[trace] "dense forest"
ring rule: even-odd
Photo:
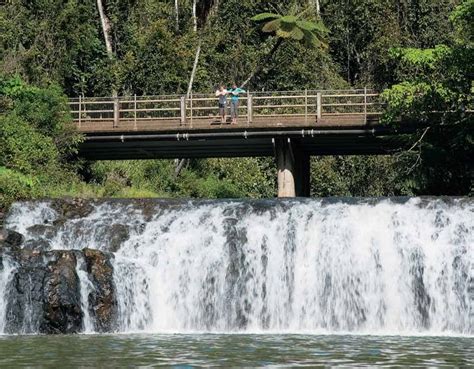
[[[220,83],[242,82],[259,70],[248,84],[252,90],[335,89],[367,86],[382,91],[386,101],[385,124],[394,124],[399,116],[426,122],[428,126],[410,138],[413,144],[410,149],[392,156],[316,157],[311,160],[311,196],[469,195],[473,194],[472,178],[473,118],[467,111],[473,108],[474,48],[474,0],[270,0],[6,0],[0,6],[0,209],[16,199],[59,196],[157,197],[274,197],[276,176],[273,158],[253,158],[190,160],[178,174],[174,160],[86,162],[75,156],[82,137],[74,131],[67,105],[67,97],[185,93],[190,90],[209,93]],[[302,27],[319,31],[316,42],[302,42],[306,37],[293,37],[284,32],[264,32],[254,16],[266,12],[294,16]],[[427,115],[428,111],[444,111],[450,114]]]

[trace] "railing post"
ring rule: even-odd
[[[134,96],[134,130],[137,130],[137,97],[135,93]]]
[[[185,125],[186,121],[186,100],[185,96],[181,96],[180,99],[180,123],[181,125]]]
[[[253,98],[249,91],[247,91],[247,122],[248,124],[252,123],[253,117]]]
[[[190,96],[190,123],[192,129],[193,126],[193,94],[191,91]]]
[[[113,97],[114,101],[113,100],[114,108],[114,125],[113,123],[114,128],[117,127],[118,127],[120,116],[119,101],[119,97],[117,96],[115,96]]]
[[[305,122],[307,125],[308,117],[308,92],[306,88],[305,90]]]
[[[79,99],[78,118],[79,123],[78,124],[79,128],[81,128],[81,119],[82,111],[81,113],[82,100],[81,95],[79,95]]]
[[[319,91],[317,94],[317,120],[319,121],[322,117],[322,95]]]
[[[364,121],[366,125],[367,123],[367,89],[368,88],[364,87]]]

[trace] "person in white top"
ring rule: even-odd
[[[218,90],[216,90],[215,94],[219,99],[219,112],[221,117],[221,121],[222,123],[226,123],[226,114],[227,96],[228,92],[225,86],[221,85]]]

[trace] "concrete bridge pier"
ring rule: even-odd
[[[304,153],[298,141],[287,138],[283,139],[275,139],[275,152],[278,175],[278,197],[310,197],[310,156],[306,153]]]

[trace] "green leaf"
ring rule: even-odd
[[[316,31],[322,34],[328,34],[329,32],[328,28],[322,23],[324,22],[318,21],[316,22],[312,22],[314,26],[313,32]]]
[[[269,22],[264,25],[262,29],[263,32],[269,33],[277,31],[280,27],[281,23],[281,20],[280,19],[276,19],[274,20]]]
[[[286,39],[286,38],[290,38],[292,34],[292,31],[288,32],[289,31],[285,31],[281,29],[278,29],[276,32],[276,34],[278,37]]]
[[[295,27],[293,31],[291,33],[290,38],[295,40],[299,41],[303,40],[304,36],[304,32],[300,29],[296,27]]]
[[[296,28],[296,24],[284,23],[282,22],[280,27],[283,31],[287,32],[291,32]]]
[[[281,21],[284,23],[294,25],[298,21],[298,17],[292,15],[289,15],[281,17]]]
[[[317,27],[317,26],[314,22],[306,21],[303,20],[303,21],[300,20],[296,22],[297,28],[298,26],[301,30],[302,29],[309,31],[312,31],[316,29]]]
[[[281,17],[280,15],[273,13],[260,13],[262,14],[258,14],[251,18],[254,21],[261,21],[271,19],[276,19]]]
[[[306,47],[311,48],[316,48],[318,47],[322,48],[326,48],[327,44],[322,40],[317,37],[316,36],[313,32],[302,30],[304,34],[303,42]]]

